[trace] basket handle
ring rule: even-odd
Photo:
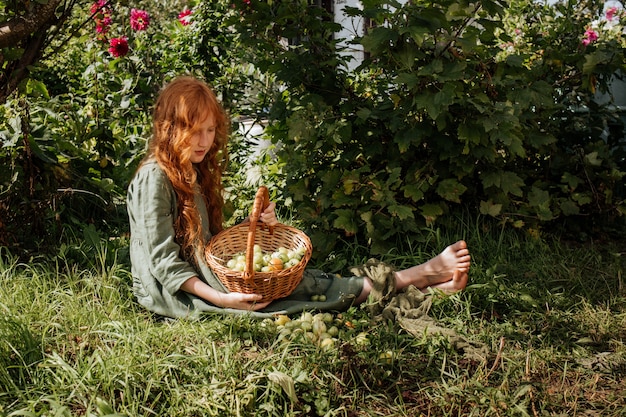
[[[250,217],[249,228],[247,237],[246,258],[246,265],[243,274],[243,279],[250,284],[253,281],[254,273],[253,259],[254,255],[254,250],[256,226],[261,214],[270,204],[268,187],[260,186],[256,194],[252,211]],[[273,228],[269,228],[271,234],[273,232]],[[262,222],[262,227],[266,227],[265,226]]]

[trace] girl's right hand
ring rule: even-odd
[[[269,305],[272,301],[260,302],[263,296],[256,294],[248,294],[232,292],[228,293],[219,293],[219,306],[221,307],[242,310],[256,311],[264,308]]]

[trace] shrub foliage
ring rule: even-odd
[[[57,241],[72,227],[117,228],[126,187],[148,139],[151,101],[162,84],[177,74],[192,73],[207,80],[216,88],[233,117],[244,115],[266,120],[265,136],[276,145],[256,162],[263,166],[260,181],[271,184],[280,203],[290,207],[311,236],[319,255],[331,252],[344,238],[368,245],[373,253],[384,253],[402,241],[419,239],[421,229],[438,224],[460,209],[495,219],[507,227],[538,229],[562,228],[587,233],[623,225],[626,160],[623,121],[614,96],[624,62],[623,9],[604,10],[598,1],[561,1],[551,5],[529,0],[501,1],[362,1],[362,8],[345,7],[345,15],[368,28],[349,39],[340,39],[340,26],[325,9],[308,0],[188,2],[123,2],[100,0],[92,4],[76,3],[69,25],[74,36],[50,42],[50,55],[6,102],[0,115],[1,201],[0,237],[6,245],[30,239]],[[250,142],[233,134],[233,167],[227,189],[234,195],[250,195],[251,185],[237,169],[246,163]],[[345,46],[363,49],[364,58],[354,70]],[[132,8],[144,12],[141,24],[133,21]],[[115,38],[119,49],[111,50]]]
[[[271,136],[281,147],[286,181],[285,195],[293,200],[296,211],[311,229],[316,249],[332,250],[339,235],[354,236],[361,242],[370,242],[373,253],[385,253],[407,234],[416,234],[462,206],[515,227],[539,228],[588,219],[614,220],[624,213],[623,177],[625,172],[623,125],[610,100],[601,103],[598,93],[606,93],[625,62],[621,35],[608,32],[586,46],[583,37],[592,19],[604,16],[596,2],[558,3],[553,7],[530,1],[428,2],[363,1],[363,9],[347,8],[347,14],[368,23],[369,30],[352,41],[363,48],[367,56],[355,72],[344,71],[346,57],[338,54],[336,40],[331,36],[338,28],[327,16],[311,13],[300,3],[276,1],[247,8],[240,21],[248,31],[245,40],[257,51],[272,51],[258,61],[262,69],[271,70],[287,87],[272,108]],[[281,49],[275,40],[298,38],[298,43]],[[294,27],[311,29],[305,33],[293,33]]]

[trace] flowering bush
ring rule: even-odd
[[[616,40],[622,47],[626,46],[626,41],[623,22],[622,21],[626,16],[625,10],[616,6],[612,6],[605,9],[603,17],[598,18],[589,24],[584,34],[581,43],[586,46],[587,46],[599,40],[607,41]]]
[[[107,41],[107,36],[111,29],[113,21],[112,0],[98,0],[92,4],[90,9],[95,26],[98,40]],[[145,31],[148,27],[150,23],[150,16],[147,11],[134,8],[131,8],[129,16],[130,27],[134,32]],[[109,46],[108,50],[113,57],[117,58],[125,56],[129,51],[128,35],[121,35],[116,37],[113,37],[108,40]],[[119,29],[119,24],[116,28]]]
[[[194,24],[183,25],[176,16],[186,9],[186,23],[192,23],[193,1],[156,2],[149,0],[127,2],[108,0],[94,0],[89,2],[67,2],[76,4],[71,23],[76,38],[65,34],[47,50],[41,66],[32,67],[28,87],[19,99],[6,101],[0,114],[0,156],[8,162],[0,172],[3,183],[11,185],[4,189],[0,206],[8,207],[7,211],[2,211],[6,224],[14,225],[9,232],[16,242],[34,241],[32,245],[41,249],[49,240],[55,248],[60,237],[66,234],[68,224],[80,231],[86,223],[109,230],[118,226],[124,216],[114,212],[120,207],[128,180],[142,156],[149,133],[150,111],[153,98],[166,79],[175,74],[186,72],[195,65],[189,52],[189,32],[193,30]],[[29,154],[31,169],[19,159]],[[37,204],[30,200],[35,189],[37,193]]]

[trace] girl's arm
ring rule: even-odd
[[[242,310],[251,310],[255,311],[265,308],[271,302],[258,302],[263,297],[257,294],[229,293],[223,293],[211,287],[197,277],[192,277],[186,281],[181,285],[180,289],[184,291],[195,295],[207,301],[216,306],[224,308],[230,308]]]

